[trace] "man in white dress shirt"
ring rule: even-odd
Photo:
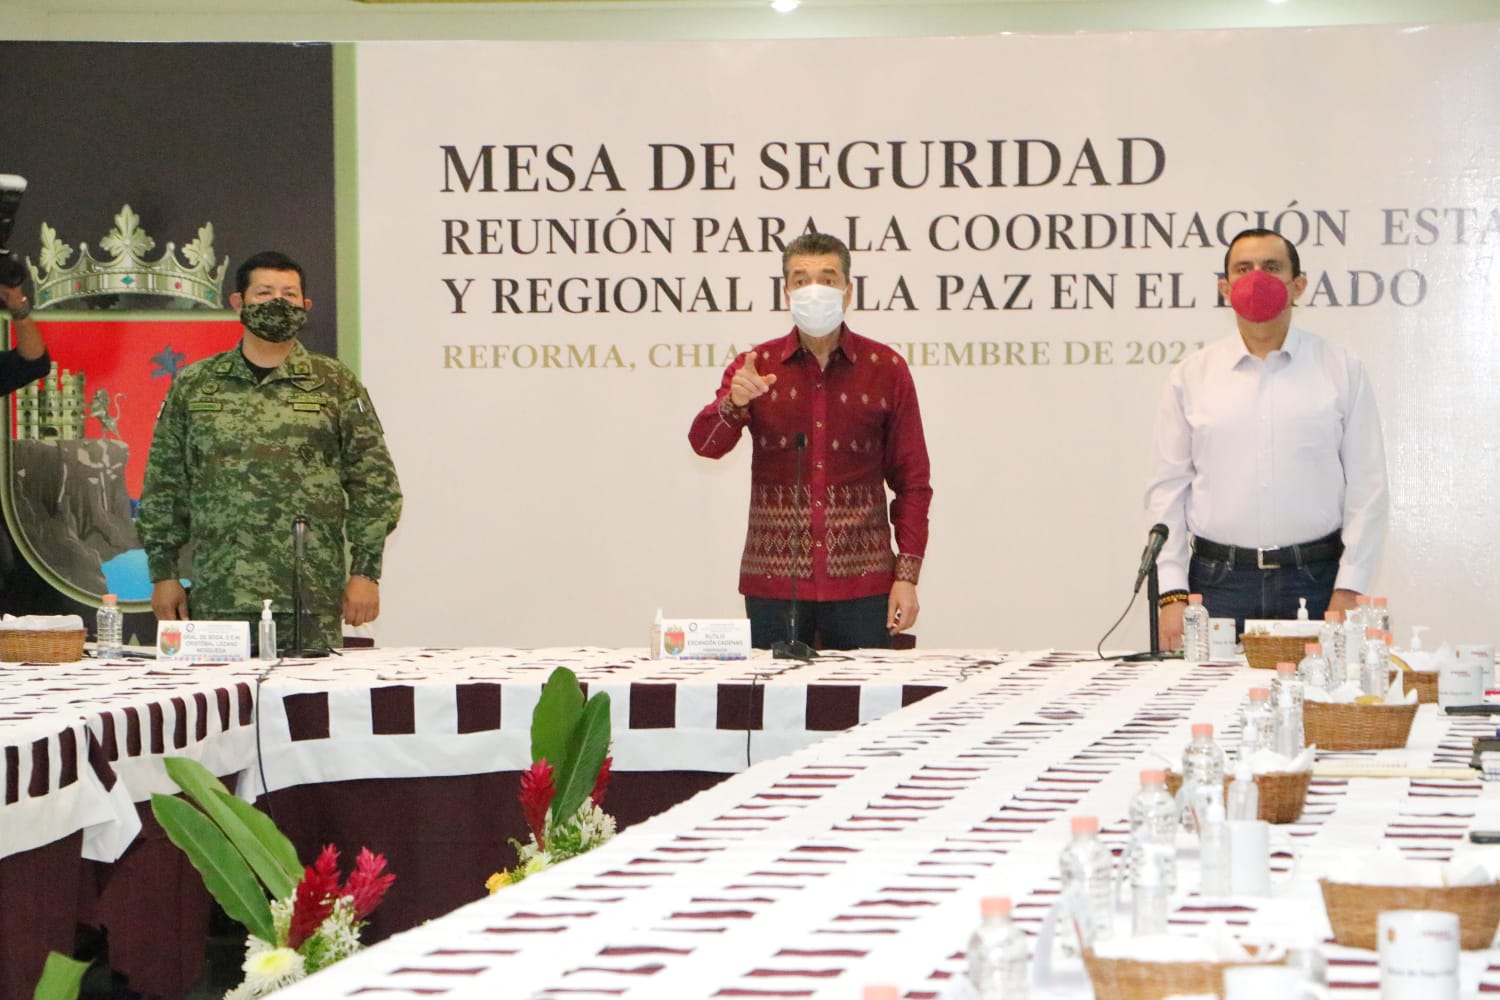
[[[1211,343],[1174,367],[1156,418],[1146,505],[1150,521],[1166,524],[1170,534],[1159,558],[1161,647],[1170,650],[1180,646],[1187,592],[1201,593],[1212,617],[1234,617],[1241,632],[1246,618],[1293,618],[1303,596],[1311,617],[1320,620],[1325,610],[1346,611],[1368,587],[1376,569],[1387,521],[1388,501],[1383,439],[1373,390],[1362,362],[1350,350],[1292,326],[1292,307],[1308,285],[1295,246],[1271,230],[1253,229],[1238,234],[1229,246],[1219,290],[1235,309],[1239,335]]]

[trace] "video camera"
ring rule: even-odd
[[[22,177],[11,174],[0,174],[0,285],[20,287],[27,279],[27,270],[19,255],[5,249],[13,229],[17,210],[27,187],[27,181]]]

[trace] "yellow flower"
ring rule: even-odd
[[[489,893],[493,894],[510,883],[510,876],[508,872],[502,871],[492,874],[486,881],[485,886]]]

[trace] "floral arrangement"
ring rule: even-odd
[[[301,868],[292,845],[267,816],[231,794],[207,769],[187,758],[166,758],[167,773],[191,801],[167,795],[152,795],[152,811],[172,842],[183,850],[225,912],[248,930],[243,982],[225,994],[225,1000],[256,1000],[351,955],[360,948],[358,933],[396,877],[385,872],[385,858],[362,848],[351,872],[341,880],[338,864],[339,852],[329,844],[311,867]]]
[[[530,835],[526,843],[510,840],[517,853],[517,867],[493,874],[485,883],[490,893],[607,842],[615,833],[615,820],[601,809],[608,783],[612,758],[607,755],[610,735],[610,707],[608,694],[598,692],[586,699],[574,672],[561,666],[549,676],[533,713],[531,732],[532,765],[521,776],[519,798]]]

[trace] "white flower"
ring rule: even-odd
[[[306,977],[304,957],[293,949],[273,946],[251,934],[247,939],[246,954],[242,967],[246,975],[244,981],[237,987],[225,994],[225,1000],[257,1000]]]
[[[590,799],[586,799],[575,818],[582,836],[583,850],[589,850],[606,842],[613,837],[616,831],[615,819],[603,810]]]

